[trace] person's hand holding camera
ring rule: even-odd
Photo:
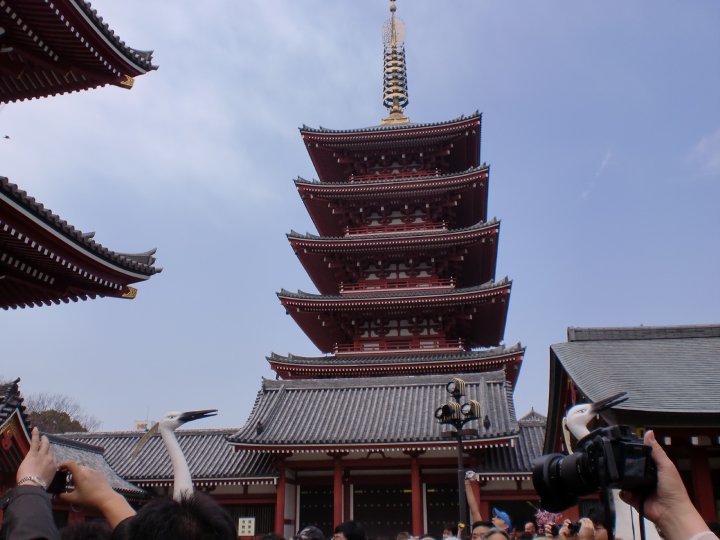
[[[578,540],[593,540],[595,535],[595,530],[594,525],[592,520],[586,517],[584,517],[579,520],[580,527],[577,533]]]
[[[709,539],[715,536],[709,531],[705,522],[692,504],[679,473],[677,469],[655,438],[653,431],[647,431],[644,437],[644,444],[652,448],[651,456],[657,468],[657,485],[655,490],[643,499],[644,493],[625,491],[620,492],[621,499],[635,508],[639,512],[644,509],[645,517],[653,522],[661,529],[666,540],[686,540],[707,531]]]
[[[29,451],[17,469],[16,478],[17,485],[27,485],[36,486],[46,490],[49,485],[52,481],[57,470],[57,466],[53,455],[50,449],[49,439],[45,436],[41,437],[38,428],[33,428],[31,435],[31,443]]]
[[[135,514],[133,510],[122,495],[114,491],[101,472],[81,465],[75,462],[61,463],[61,469],[66,470],[72,474],[74,488],[72,492],[59,494],[60,499],[70,504],[93,508],[101,512],[112,528],[125,519]]]

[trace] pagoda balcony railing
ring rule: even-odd
[[[448,230],[447,225],[444,221],[439,223],[433,222],[408,223],[390,224],[382,224],[370,226],[354,227],[345,227],[345,236],[358,235],[362,235],[383,234],[395,232],[408,232],[440,230]]]
[[[441,279],[440,278],[428,279],[419,278],[403,280],[391,279],[382,279],[365,281],[361,283],[340,283],[340,294],[349,294],[374,293],[391,290],[399,292],[406,290],[428,289],[437,290],[451,290],[455,288],[455,278],[451,278]]]
[[[392,173],[377,174],[371,173],[359,175],[351,175],[349,179],[352,182],[358,182],[379,181],[405,179],[410,178],[420,178],[440,175],[440,170],[436,168],[435,169],[407,170],[398,170],[398,172]]]
[[[349,355],[358,354],[367,355],[393,353],[413,353],[436,352],[455,352],[464,350],[464,343],[462,339],[452,340],[441,338],[418,337],[409,339],[361,341],[351,344],[336,344],[333,352],[337,355]]]

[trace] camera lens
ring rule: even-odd
[[[542,456],[534,462],[533,471],[533,482],[535,489],[540,496],[542,508],[554,512],[562,511],[576,503],[579,496],[593,492],[597,486],[589,462],[587,454],[583,452],[577,452],[569,455],[557,454],[550,454]]]

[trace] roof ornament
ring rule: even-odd
[[[395,0],[390,0],[390,7],[391,17],[385,23],[383,27],[384,58],[383,97],[383,105],[390,111],[387,118],[382,119],[382,124],[409,124],[409,118],[404,115],[404,109],[409,103],[408,97],[407,74],[404,45],[405,31],[403,22],[395,16],[396,7]]]

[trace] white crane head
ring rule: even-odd
[[[625,391],[593,403],[584,403],[576,405],[568,410],[563,421],[563,427],[570,431],[574,438],[578,441],[589,435],[590,431],[587,427],[590,421],[601,412],[605,410],[613,407],[627,400]]]
[[[141,438],[136,444],[131,454],[132,459],[136,458],[142,449],[148,442],[158,431],[163,432],[173,432],[178,428],[184,424],[191,421],[213,416],[217,414],[217,409],[209,409],[205,410],[199,410],[182,412],[178,411],[167,412],[163,419],[153,425]]]

